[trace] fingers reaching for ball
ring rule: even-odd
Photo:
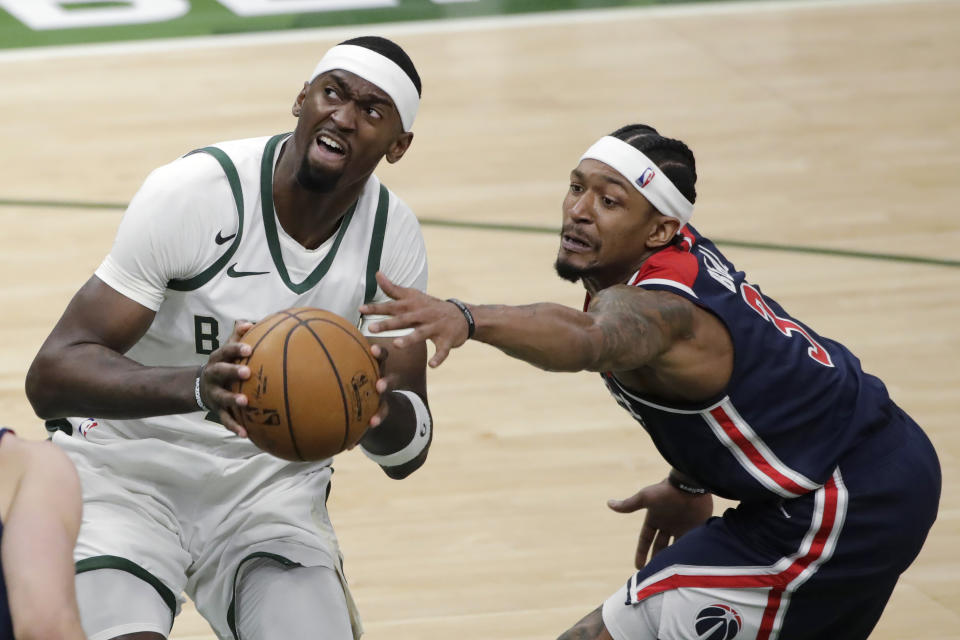
[[[428,340],[434,343],[435,353],[428,363],[432,367],[437,367],[446,359],[452,349],[460,346],[473,336],[476,329],[474,317],[470,307],[458,300],[441,300],[415,289],[399,287],[390,282],[383,274],[378,272],[377,281],[383,291],[394,300],[388,302],[363,305],[360,309],[362,314],[370,316],[388,316],[370,324],[369,329],[374,334],[392,331],[410,329],[409,333],[393,338],[392,345],[402,349]]]

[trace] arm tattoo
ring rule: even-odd
[[[596,315],[602,338],[597,370],[621,370],[638,368],[669,349],[677,340],[693,337],[693,304],[677,295],[665,292],[653,292],[633,287],[617,286],[601,291],[591,305],[590,312]]]
[[[601,632],[605,629],[602,618],[601,608],[599,607],[586,616],[573,627],[561,635],[557,640],[599,640],[601,637]]]

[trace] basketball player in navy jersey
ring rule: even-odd
[[[80,490],[76,472],[67,457],[52,444],[20,440],[10,429],[0,427],[0,557],[0,640],[84,640],[77,608],[74,585],[72,553],[80,524],[81,508]]]
[[[471,305],[455,300],[442,301],[380,279],[382,289],[396,301],[364,307],[363,312],[394,315],[371,330],[415,327],[415,332],[394,341],[400,347],[430,338],[437,348],[430,365],[438,366],[452,349],[473,338],[544,369],[556,371],[596,370],[615,399],[642,425],[672,468],[664,481],[608,505],[618,513],[646,509],[635,560],[638,570],[598,608],[561,636],[565,640],[866,639],[879,618],[897,580],[919,552],[937,512],[941,482],[938,458],[923,431],[891,400],[881,380],[862,371],[859,361],[843,345],[815,333],[749,282],[714,244],[689,225],[695,194],[695,159],[687,146],[644,125],[630,125],[596,142],[582,157],[570,176],[556,268],[560,276],[586,286],[584,312],[553,304],[514,306]],[[738,507],[712,518],[712,494],[739,501]]]

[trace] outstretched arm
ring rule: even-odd
[[[560,371],[591,371],[632,370],[649,363],[669,349],[679,339],[691,334],[693,323],[693,305],[679,296],[624,286],[617,286],[598,292],[586,313],[559,304],[543,303],[520,306],[492,305],[466,305],[476,325],[475,339],[495,346],[509,355],[547,370]],[[383,291],[393,298],[392,302],[364,306],[361,312],[393,316],[370,327],[373,332],[413,327],[414,332],[393,341],[399,347],[425,340],[433,341],[437,349],[429,365],[436,367],[445,359],[451,349],[462,345],[468,338],[468,321],[457,306],[415,290],[395,286],[379,273],[378,281]]]

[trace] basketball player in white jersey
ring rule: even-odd
[[[290,134],[221,143],[200,149],[153,171],[129,205],[110,254],[73,299],[38,354],[27,376],[27,392],[37,414],[63,427],[53,437],[75,462],[83,485],[84,515],[76,551],[77,589],[83,627],[90,640],[154,640],[167,637],[185,591],[221,639],[349,639],[362,631],[343,573],[337,542],[324,504],[330,488],[331,462],[286,462],[257,449],[231,415],[247,404],[247,397],[230,391],[231,382],[250,377],[250,368],[235,363],[251,349],[237,342],[250,323],[281,309],[297,306],[325,308],[358,323],[362,331],[371,321],[357,311],[364,302],[385,300],[372,275],[379,269],[406,286],[424,290],[427,280],[426,249],[413,212],[372,174],[382,157],[396,163],[409,148],[421,87],[415,67],[401,47],[383,38],[365,37],[344,42],[326,52],[294,102],[295,130]],[[386,351],[389,340],[372,339],[374,355],[381,359],[383,378],[375,382],[383,400],[360,447],[393,478],[404,478],[423,464],[433,432],[426,400],[426,348]]]

